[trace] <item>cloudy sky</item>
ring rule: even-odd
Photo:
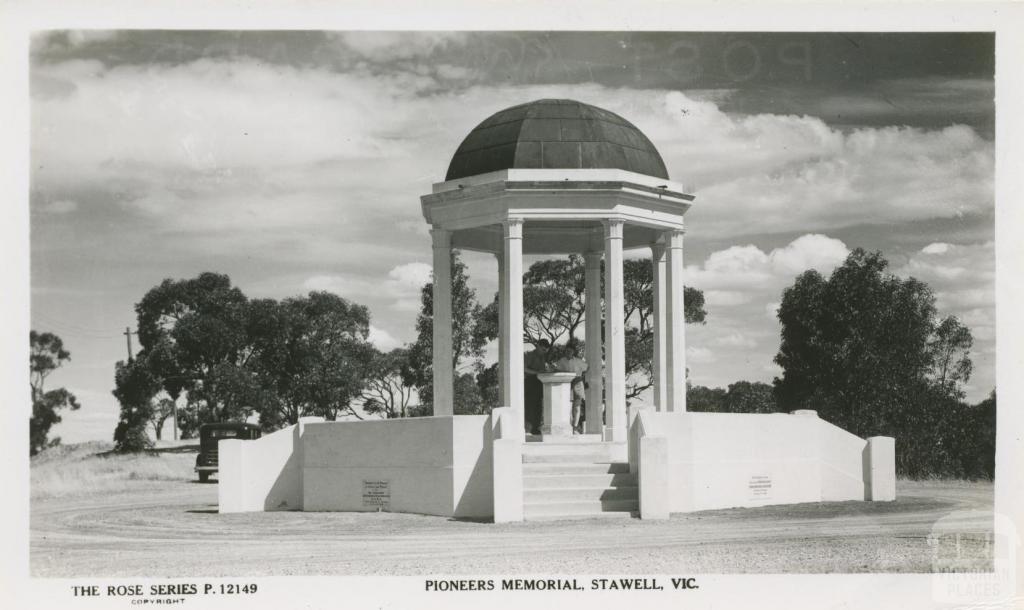
[[[417,198],[443,177],[452,154],[467,131],[496,110],[543,97],[571,98],[615,111],[640,127],[661,152],[671,175],[698,196],[687,218],[687,283],[706,291],[708,324],[687,329],[691,382],[722,387],[741,379],[771,381],[780,328],[773,314],[784,288],[808,267],[827,273],[856,246],[883,252],[898,275],[919,277],[934,289],[941,315],[958,315],[976,337],[968,399],[981,400],[994,386],[994,39],[988,34],[895,34],[421,33],[77,31],[36,34],[31,57],[31,217],[32,327],[61,335],[74,360],[50,379],[75,391],[84,406],[53,431],[67,442],[110,438],[118,412],[110,393],[114,361],[125,358],[124,327],[134,327],[133,305],[162,278],[188,278],[206,270],[227,273],[248,296],[280,298],[324,288],[371,307],[375,342],[385,349],[412,340],[419,288],[429,275],[430,245]],[[487,301],[496,287],[493,257],[466,255],[480,297]]]

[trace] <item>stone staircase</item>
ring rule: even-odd
[[[523,444],[523,485],[524,521],[601,517],[630,517],[639,510],[638,490],[636,476],[629,473],[629,463],[614,460],[624,449],[610,443],[566,440],[562,442],[528,442]]]

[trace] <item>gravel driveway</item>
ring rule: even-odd
[[[437,517],[386,513],[317,513],[283,512],[220,515],[216,510],[217,486],[183,481],[149,482],[131,491],[114,494],[33,500],[31,508],[31,573],[38,577],[128,576],[368,575],[609,574],[880,572],[927,572],[932,570],[928,535],[937,519],[959,510],[992,511],[993,489],[991,483],[933,482],[899,482],[897,501],[889,503],[842,502],[710,511],[674,515],[670,520],[600,519],[495,525]],[[991,532],[991,520],[976,516],[967,526],[982,532]],[[969,552],[986,553],[981,546]]]

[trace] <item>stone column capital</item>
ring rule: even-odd
[[[602,221],[605,229],[605,239],[617,239],[621,240],[623,236],[623,229],[625,222],[620,219],[607,219]]]
[[[665,243],[667,248],[674,249],[679,249],[683,248],[683,239],[686,231],[682,229],[673,229],[665,232]]]
[[[524,219],[519,218],[508,218],[502,221],[503,229],[503,237],[506,239],[522,239]]]
[[[439,228],[431,228],[430,232],[433,248],[451,248],[451,231]]]
[[[666,244],[659,242],[654,242],[650,244],[653,260],[658,263],[663,263],[666,249]]]

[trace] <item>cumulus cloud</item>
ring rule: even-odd
[[[818,234],[809,234],[798,238],[783,248],[775,249],[768,255],[772,268],[778,273],[783,273],[795,275],[810,269],[821,271],[830,270],[844,261],[850,252],[842,241]]]
[[[939,255],[944,254],[949,251],[950,246],[948,243],[937,242],[927,245],[920,251],[924,254]]]
[[[739,291],[719,290],[707,290],[704,294],[707,305],[714,306],[734,306],[748,303],[751,299],[751,294]]]
[[[431,281],[432,277],[432,266],[425,263],[418,262],[414,262],[396,266],[389,271],[388,276],[400,285],[414,291],[418,291],[427,283]]]
[[[781,371],[771,361],[777,351],[779,327],[777,316],[782,291],[792,283],[796,274],[806,269],[816,269],[826,277],[847,257],[848,249],[842,241],[820,234],[803,235],[784,246],[766,251],[752,245],[736,246],[712,252],[703,263],[687,267],[686,283],[704,290],[708,317],[706,326],[689,325],[687,329],[688,363],[692,384],[723,386],[737,379],[768,381]],[[894,263],[889,271],[901,277],[914,277],[928,284],[935,296],[939,316],[954,315],[971,330],[975,341],[973,392],[968,398],[973,401],[994,386],[995,320],[995,255],[993,242],[966,244],[937,242],[905,255],[894,252],[886,256]]]
[[[969,319],[979,326],[994,324],[995,290],[995,258],[994,241],[976,244],[933,243],[911,256],[907,262],[894,270],[898,275],[915,277],[929,284],[936,294],[938,307],[945,313]],[[982,318],[983,312],[987,312],[987,323]]]
[[[386,331],[371,324],[368,340],[379,350],[386,352],[401,346],[402,344],[400,341]]]
[[[390,306],[400,311],[418,311],[420,307],[420,292],[423,286],[431,280],[432,266],[419,262],[396,265],[387,274],[387,279],[382,280],[377,277],[353,274],[349,275],[337,274],[311,276],[303,282],[302,288],[309,291],[328,291],[350,299],[361,301],[373,298],[385,298],[391,301]]]
[[[816,269],[826,276],[845,259],[850,251],[842,241],[822,234],[805,234],[784,245],[767,251],[751,244],[733,246],[710,253],[702,263],[692,264],[686,268],[684,283],[704,291],[708,320],[705,326],[691,325],[687,326],[688,362],[692,384],[724,386],[738,379],[769,382],[778,367],[768,366],[777,351],[779,326],[776,315],[782,291],[793,282],[796,275],[808,269]]]
[[[419,289],[429,276],[429,244],[417,198],[443,177],[449,158],[463,136],[489,114],[515,103],[546,97],[569,97],[617,111],[647,133],[661,152],[673,178],[691,186],[698,198],[686,218],[693,234],[734,244],[686,267],[686,283],[706,291],[709,325],[687,327],[695,380],[709,374],[723,380],[745,378],[734,362],[771,361],[773,341],[758,341],[755,348],[729,336],[750,337],[761,330],[778,331],[774,315],[782,289],[806,268],[828,273],[848,254],[847,244],[828,236],[833,227],[953,217],[992,209],[993,145],[969,128],[957,125],[935,130],[888,127],[840,131],[811,116],[725,114],[720,107],[723,94],[613,88],[595,84],[449,87],[445,79],[466,77],[458,68],[422,65],[432,49],[461,44],[459,35],[342,35],[343,45],[366,60],[345,70],[281,65],[245,58],[115,66],[80,60],[41,63],[33,68],[32,136],[33,188],[41,201],[77,203],[67,221],[86,213],[110,219],[117,233],[93,236],[112,260],[121,261],[138,252],[117,238],[135,233],[151,236],[151,259],[180,260],[183,253],[221,260],[245,259],[257,266],[288,264],[289,286],[327,290],[373,305],[376,323],[400,335],[419,309]],[[944,312],[970,314],[977,337],[991,327],[993,265],[991,247],[936,242],[911,255],[897,271],[932,283]],[[779,248],[756,247],[745,235],[785,231],[802,236]]]
[[[463,32],[445,32],[405,31],[399,32],[358,31],[354,32],[338,32],[333,35],[353,51],[372,61],[379,62],[428,57],[436,51],[453,46],[460,46],[466,42],[468,35]]]
[[[743,334],[739,332],[732,332],[730,334],[716,338],[713,342],[719,346],[742,348],[752,348],[757,346],[757,341],[748,335]]]
[[[955,125],[939,130],[893,127],[856,129],[848,133],[830,127],[816,116],[734,115],[723,113],[713,101],[696,99],[679,92],[669,92],[652,97],[635,122],[648,133],[657,134],[656,143],[674,177],[693,186],[698,196],[690,216],[693,224],[716,234],[736,235],[748,231],[752,220],[764,232],[800,229],[826,229],[856,222],[903,221],[991,210],[993,198],[994,157],[992,144],[964,125]]]
[[[776,290],[798,274],[809,269],[815,269],[823,273],[828,273],[845,259],[850,252],[842,241],[819,234],[810,234],[799,237],[783,247],[766,252],[753,245],[735,246],[711,253],[702,265],[694,265],[686,267],[686,283],[707,291],[705,295],[710,304],[727,306],[748,303],[751,298],[768,290]]]
[[[412,68],[383,72],[360,68],[339,72],[323,68],[270,65],[242,57],[234,61],[204,59],[169,66],[107,66],[95,61],[67,61],[38,67],[33,75],[64,95],[38,95],[33,104],[33,156],[46,161],[35,179],[52,187],[85,183],[112,185],[141,207],[157,189],[214,209],[233,211],[243,224],[251,216],[237,209],[256,195],[309,197],[338,206],[340,199],[402,212],[395,222],[418,222],[411,201],[443,176],[448,156],[465,133],[489,114],[513,103],[545,97],[572,97],[619,112],[651,135],[675,178],[693,186],[698,198],[687,219],[706,237],[748,233],[754,221],[759,232],[825,229],[855,223],[946,217],[992,208],[993,145],[962,125],[934,131],[893,127],[842,132],[811,116],[724,114],[712,96],[692,97],[677,91],[618,89],[595,85],[503,85],[453,90],[444,88],[439,76]],[[459,44],[459,37],[442,34],[341,33],[347,45],[372,57],[425,56],[433,46]],[[311,218],[315,209],[295,217]]]
[[[716,354],[711,350],[705,347],[687,346],[686,351],[687,363],[703,364],[712,363],[717,360]]]

